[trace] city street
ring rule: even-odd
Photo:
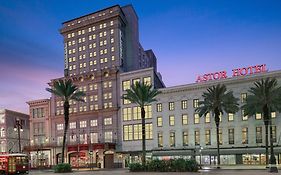
[[[75,171],[71,173],[63,173],[61,174],[68,175],[94,175],[121,175],[125,174],[129,175],[133,174],[142,175],[153,174],[158,175],[162,174],[173,175],[183,174],[194,175],[202,174],[203,175],[209,175],[209,174],[213,175],[217,174],[226,175],[259,175],[272,174],[264,170],[220,170],[202,171],[198,172],[200,173],[182,172],[178,172],[180,173],[174,172],[164,172],[166,173],[160,172],[129,172],[128,170],[120,169],[119,170],[115,170],[89,171]],[[49,170],[43,171],[39,171],[35,170],[30,172],[31,175],[38,175],[45,174],[52,175],[56,175],[59,173],[53,173],[53,172]],[[276,174],[281,174],[281,172],[279,169],[279,173],[273,173]]]

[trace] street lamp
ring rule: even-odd
[[[200,154],[200,165],[202,165],[202,153],[203,147],[201,145],[199,150]]]
[[[23,132],[22,124],[20,122],[20,118],[19,120],[17,117],[16,122],[14,126],[14,131],[17,132],[18,132],[18,139],[19,143],[18,141],[19,147],[19,154],[21,151],[21,143],[20,136],[20,132]]]

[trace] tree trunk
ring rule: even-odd
[[[266,166],[268,166],[269,162],[268,160],[269,158],[268,143],[268,122],[265,122],[265,142],[266,156]]]
[[[145,129],[145,112],[144,107],[141,107],[141,112],[142,128],[142,165],[145,165],[146,161],[146,144]]]
[[[63,139],[62,152],[62,156],[61,163],[64,163],[65,149],[66,141],[66,137],[68,128],[69,120],[69,103],[70,102],[66,101],[64,103],[64,118],[65,122],[64,131]]]
[[[273,131],[272,126],[273,128],[272,124],[272,120],[270,118],[269,124],[270,122],[270,154],[271,152],[270,157],[270,167],[269,171],[272,172],[278,172],[278,170],[276,164],[276,160],[274,152],[273,143],[274,142],[273,139]]]
[[[265,141],[266,157],[266,167],[268,167],[269,162],[269,158],[268,143],[268,133],[269,117],[269,112],[267,107],[266,104],[263,108],[264,119],[265,131]]]
[[[219,135],[219,129],[220,119],[219,117],[220,113],[218,109],[215,109],[215,117],[216,129],[217,145],[217,168],[220,168],[220,150]]]

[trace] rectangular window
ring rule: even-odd
[[[98,143],[98,133],[90,133],[90,139],[91,143]]]
[[[181,108],[183,109],[187,109],[187,100],[182,100],[181,103]]]
[[[188,125],[188,115],[187,114],[183,114],[182,117],[182,125]]]
[[[85,128],[87,125],[87,121],[80,121],[80,128]]]
[[[133,119],[132,118],[132,112],[131,108],[123,108],[123,120],[126,121]]]
[[[273,142],[277,142],[276,130],[276,126],[272,126],[272,134]]]
[[[256,127],[256,143],[262,143],[262,127],[260,126],[261,127]]]
[[[140,79],[138,77],[137,79],[133,79],[133,85],[136,85],[137,82],[140,82]]]
[[[161,115],[160,117],[157,117],[157,125],[158,127],[162,127],[163,123]]]
[[[134,120],[138,120],[141,119],[141,108],[139,107],[133,107],[133,118]]]
[[[151,77],[144,77],[143,80],[144,84],[151,85]]]
[[[130,86],[130,80],[126,80],[128,81],[123,81],[122,84],[123,91],[124,91],[128,89],[130,89],[131,84]]]
[[[173,116],[169,116],[169,124],[170,126],[174,126],[175,124],[175,117],[172,115]]]
[[[145,124],[145,134],[146,140],[149,139],[153,139],[153,134],[152,123],[148,123],[150,124]]]
[[[241,102],[244,103],[246,102],[247,98],[247,93],[241,93]]]
[[[194,124],[199,124],[200,122],[200,118],[198,113],[195,113],[194,116]]]
[[[124,125],[123,128],[123,139],[124,141],[133,140],[133,125]]]
[[[57,130],[63,130],[63,128],[64,124],[57,124]]]
[[[111,143],[113,140],[112,131],[106,131],[105,134],[105,142]]]
[[[151,105],[146,105],[148,106],[144,106],[145,112],[145,117],[146,119],[151,118],[152,118],[152,110]]]
[[[184,134],[182,135],[183,139],[183,146],[188,146],[188,133],[189,132],[185,131],[181,134]]]
[[[255,118],[257,120],[261,120],[262,118],[262,117],[261,113],[256,113]]]
[[[173,111],[175,109],[174,104],[174,102],[169,102],[169,111]]]
[[[90,121],[90,125],[93,127],[99,125],[97,123],[97,119],[92,120]]]
[[[222,145],[223,144],[223,140],[222,129],[220,127],[219,132],[219,144]]]
[[[170,132],[170,140],[169,138],[170,147],[175,147],[175,132]]]
[[[228,121],[233,121],[234,119],[234,114],[232,113],[228,113]]]
[[[199,99],[194,99],[193,102],[193,106],[194,108],[198,108],[199,106]]]
[[[205,130],[205,144],[207,145],[211,145],[211,132],[208,128],[208,130]]]
[[[141,124],[137,124],[133,125],[134,139],[135,140],[141,140],[142,138],[142,128]]]
[[[104,125],[111,125],[112,123],[112,118],[104,118]]]
[[[229,144],[234,144],[234,128],[230,128],[232,129],[228,129],[228,140]]]
[[[158,138],[158,147],[163,147],[163,133],[161,132],[157,134],[159,135],[157,136]]]
[[[194,135],[195,139],[194,138],[195,142],[195,145],[200,145],[200,132],[201,131],[198,130],[194,131]]]
[[[159,103],[155,106],[157,106],[156,109],[157,112],[162,112],[162,103]]]
[[[242,128],[242,144],[248,144],[248,128],[246,127],[244,128]]]
[[[244,121],[248,120],[248,115],[245,115],[244,110],[241,110],[242,120]]]
[[[271,118],[276,118],[276,112],[271,112]]]
[[[70,122],[69,125],[70,130],[71,129],[75,129],[76,127],[76,122]]]
[[[205,116],[205,123],[210,123],[210,113],[207,113]]]

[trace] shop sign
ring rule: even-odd
[[[250,66],[248,67],[236,68],[232,70],[231,77],[236,77],[249,75],[261,73],[264,73],[268,71],[266,68],[266,64],[262,64],[260,65]],[[213,80],[217,80],[229,78],[228,77],[227,71],[224,70],[224,71],[215,72],[211,73],[205,73],[207,74],[197,76],[196,81],[196,83],[205,82]]]

